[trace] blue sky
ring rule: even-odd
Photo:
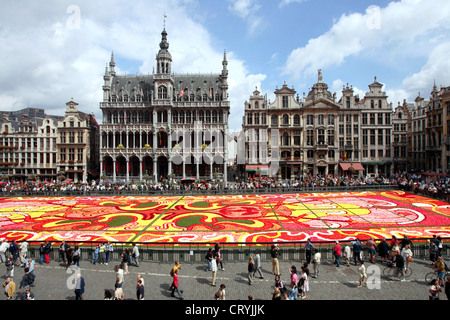
[[[101,123],[100,103],[102,95],[103,74],[110,55],[114,50],[118,73],[137,74],[152,72],[161,36],[164,12],[167,16],[166,25],[173,60],[173,70],[177,73],[217,73],[221,71],[221,60],[226,49],[229,62],[231,112],[230,129],[241,129],[244,102],[256,87],[273,101],[276,86],[281,87],[285,81],[302,96],[317,80],[317,70],[322,69],[324,80],[338,96],[344,84],[352,85],[356,94],[364,95],[376,75],[394,105],[405,99],[411,103],[420,91],[423,98],[428,98],[435,79],[438,86],[450,86],[450,23],[450,1],[428,0],[371,1],[363,0],[171,0],[162,1],[148,0],[123,1],[53,0],[40,1],[24,0],[2,4],[0,15],[0,88],[0,110],[16,110],[26,107],[44,107],[48,114],[63,115],[66,103],[73,97],[79,104],[82,111],[94,113]]]

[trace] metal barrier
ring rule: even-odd
[[[337,192],[374,191],[391,190],[396,190],[401,189],[396,185],[363,185],[361,186],[323,186],[307,187],[273,188],[243,189],[224,189],[192,190],[177,190],[173,189],[163,190],[102,190],[95,190],[83,191],[79,190],[65,191],[4,191],[0,193],[1,196],[8,196],[12,197],[16,196],[25,197],[61,197],[66,196],[70,197],[79,196],[146,196],[161,195],[161,193],[166,196],[178,196],[197,195],[201,196],[208,195],[242,195],[280,194],[313,193],[322,192],[326,193]]]
[[[140,255],[139,260],[151,262],[171,262],[176,260],[186,263],[203,263],[205,260],[205,255],[209,247],[213,247],[216,243],[192,243],[188,244],[146,243],[135,243],[138,244]],[[246,261],[257,249],[260,254],[262,260],[270,260],[270,250],[272,243],[220,243],[221,250],[223,261]],[[292,261],[305,259],[305,242],[284,242],[277,243],[280,249],[278,258],[281,260]],[[429,246],[428,241],[431,238],[413,238],[411,248],[415,258],[428,259],[429,255]],[[311,242],[320,252],[323,260],[333,260],[333,249],[336,241]],[[70,242],[65,242],[71,246],[80,243],[81,255],[81,261],[92,261],[94,248],[99,242],[82,243]],[[110,259],[112,261],[120,261],[123,250],[127,248],[131,254],[132,244],[124,243],[114,243],[114,250]],[[39,247],[35,244],[31,243],[28,248],[28,256],[38,261],[40,256],[39,251]],[[445,257],[450,257],[450,238],[442,238],[444,242],[441,256]],[[54,242],[52,248],[50,255],[50,259],[59,261],[59,248],[60,242]],[[345,243],[349,243],[351,248],[350,241],[339,242],[343,250]],[[363,245],[366,240],[362,240]]]

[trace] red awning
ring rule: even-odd
[[[264,171],[268,170],[268,165],[247,165],[246,167],[246,171],[255,171],[259,169],[260,171]]]
[[[344,171],[348,171],[351,166],[352,166],[354,170],[359,171],[364,171],[364,168],[361,163],[340,163],[340,165],[343,170]]]

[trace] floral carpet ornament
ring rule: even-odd
[[[68,197],[0,197],[0,238],[34,241],[101,241],[163,243],[217,242],[240,243],[303,241],[309,238],[313,241],[349,240],[358,237],[364,241],[372,236],[376,239],[407,236],[413,238],[430,237],[438,232],[441,236],[450,236],[450,203],[400,191],[379,192],[352,192],[254,195],[188,196]]]

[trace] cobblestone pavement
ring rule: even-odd
[[[428,300],[428,286],[425,282],[425,274],[431,271],[428,260],[417,259],[411,264],[412,274],[405,282],[389,280],[382,273],[385,265],[378,262],[374,264],[366,261],[365,265],[368,270],[368,285],[375,285],[375,288],[364,287],[358,288],[358,274],[357,267],[353,265],[336,268],[331,261],[325,261],[321,264],[319,276],[315,278],[310,277],[310,290],[307,296],[306,300]],[[256,300],[271,300],[274,286],[274,277],[271,273],[271,260],[262,260],[262,266],[264,279],[255,278],[253,285],[248,285],[247,274],[247,261],[224,262],[224,269],[217,272],[217,287],[211,286],[212,273],[205,270],[205,263],[183,263],[180,275],[180,286],[184,293],[185,300],[213,300],[214,294],[222,283],[226,285],[227,298],[234,300],[247,300],[250,294]],[[125,299],[136,299],[136,283],[137,275],[141,274],[145,281],[145,300],[177,300],[170,295],[169,287],[171,283],[169,272],[174,263],[168,262],[150,262],[142,261],[139,267],[129,265],[129,273],[125,275],[124,288]],[[51,261],[50,264],[36,265],[36,286],[31,289],[37,300],[73,300],[75,296],[72,287],[75,271],[71,269],[67,269],[57,261]],[[118,261],[113,261],[106,265],[94,265],[84,259],[80,264],[80,271],[86,282],[85,300],[103,300],[104,289],[114,289],[115,273],[114,268]],[[280,260],[281,277],[283,282],[288,285],[289,276],[288,270],[291,265],[301,266],[302,261],[286,261]],[[20,293],[19,285],[24,273],[23,268],[16,267],[14,278],[17,288],[14,299],[19,299]],[[2,265],[3,280],[5,279],[6,268]],[[0,300],[6,300],[6,296],[2,294]],[[441,299],[447,299],[442,292]],[[375,279],[380,279],[377,287]]]

